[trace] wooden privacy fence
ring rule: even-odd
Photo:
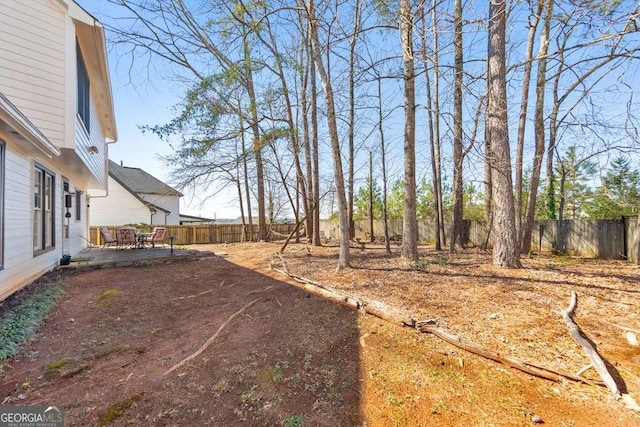
[[[563,221],[549,220],[535,221],[532,239],[532,250],[542,252],[554,252],[568,255],[612,259],[626,259],[634,263],[640,264],[640,222],[637,217],[626,217],[619,220],[567,220]],[[237,243],[243,241],[243,224],[211,224],[209,225],[197,225],[167,226],[167,236],[175,236],[173,244],[180,245],[196,244]],[[464,224],[463,237],[467,245],[480,246],[486,237],[487,227],[483,221],[475,221],[465,220]],[[268,224],[268,240],[278,240],[289,234],[295,228],[295,224]],[[432,244],[435,240],[435,227],[433,221],[418,221],[419,240]],[[321,221],[320,230],[322,239],[339,238],[339,227],[337,221]],[[370,226],[368,220],[355,221],[356,238],[370,239]],[[402,220],[389,220],[389,236],[398,241],[402,234]],[[90,227],[90,241],[98,246],[102,244],[98,227]],[[375,239],[379,239],[384,235],[382,220],[375,220],[373,230]],[[137,226],[138,231],[151,232],[154,226]],[[253,224],[253,237],[257,236],[258,226]],[[116,227],[108,227],[114,236]],[[493,243],[493,237],[489,236],[489,248]],[[445,224],[448,233],[449,225]],[[248,234],[248,224],[245,229]]]
[[[640,264],[640,222],[637,217],[625,217],[619,220],[543,220],[535,221],[531,247],[533,251],[552,252],[569,255],[609,259],[627,259],[632,262]],[[479,247],[487,237],[487,226],[484,221],[464,220],[463,238],[466,244]],[[418,224],[419,240],[429,243],[435,243],[435,222],[420,220]],[[327,239],[331,238],[335,239],[339,238],[339,227],[337,221],[321,221],[321,237]],[[370,224],[368,220],[355,221],[356,238],[370,239]],[[389,237],[402,237],[402,220],[389,220]],[[373,223],[373,234],[377,241],[383,235],[383,222],[376,219]],[[493,247],[493,236],[489,235],[488,247]],[[448,235],[450,224],[445,224]]]
[[[200,244],[229,243],[237,243],[243,241],[243,224],[208,224],[206,225],[172,225],[162,226],[167,228],[167,237],[166,242],[169,242],[168,236],[174,236],[173,244],[177,245]],[[268,236],[268,240],[278,240],[282,238],[282,235],[287,235],[295,228],[295,224],[267,224]],[[99,227],[90,227],[90,242],[97,245],[103,245],[99,231]],[[141,232],[151,232],[155,226],[139,225],[134,227]],[[254,241],[258,233],[258,226],[253,224],[253,234]],[[116,226],[107,227],[114,237]],[[248,235],[249,225],[244,226],[246,236]]]

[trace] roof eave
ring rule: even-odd
[[[21,136],[48,157],[58,157],[61,153],[59,149],[23,114],[4,94],[0,93],[0,119],[4,122],[16,133]]]
[[[70,3],[69,14],[76,26],[76,33],[79,39],[83,38],[83,42],[90,45],[91,50],[96,55],[85,55],[84,59],[91,64],[88,68],[97,70],[98,78],[93,80],[97,94],[97,104],[100,121],[103,125],[103,131],[109,142],[114,142],[118,139],[110,75],[108,67],[106,44],[106,40],[103,25],[79,6],[75,3]]]

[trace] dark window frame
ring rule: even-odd
[[[56,217],[55,213],[56,205],[55,201],[56,193],[56,176],[52,171],[36,162],[33,169],[34,173],[33,216],[34,214],[33,227],[33,250],[34,256],[53,250],[56,246],[55,223]],[[41,216],[37,217],[38,210],[41,211]],[[38,188],[38,193],[34,193],[36,188]]]
[[[90,106],[90,80],[88,72],[79,44],[76,41],[77,82],[77,113],[83,124],[87,134],[90,134],[90,113],[91,115]]]
[[[5,207],[4,203],[5,197],[5,179],[6,173],[5,150],[6,150],[4,141],[0,138],[0,270],[4,270],[4,261],[5,239],[5,230],[4,226],[5,218]]]
[[[81,210],[82,202],[82,196],[83,192],[79,189],[75,187],[75,220],[77,221],[81,221],[82,213],[82,208]]]

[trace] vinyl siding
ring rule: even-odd
[[[165,221],[165,213],[160,211],[153,217],[153,225],[180,225],[179,204],[179,196],[171,196],[151,194],[144,194],[140,193],[139,195],[145,200],[155,205],[163,208],[171,212],[166,218],[166,224]]]
[[[109,189],[108,197],[98,197],[90,199],[90,222],[91,226],[116,226],[130,224],[148,224],[150,220],[150,211],[145,205],[117,182],[113,178],[109,177],[108,185]]]
[[[94,98],[91,99],[91,128],[88,136],[84,129],[76,129],[76,99],[75,26],[64,8],[55,0],[0,0],[0,91],[57,147],[75,150],[61,150],[61,156],[51,158],[23,141],[19,143],[9,131],[0,130],[0,137],[5,141],[4,258],[3,267],[0,271],[0,301],[56,266],[64,253],[75,256],[86,247],[89,217],[87,205],[88,186],[93,183],[91,175],[96,178],[98,187],[105,184],[105,165],[108,153]],[[36,162],[53,173],[55,180],[54,199],[55,231],[55,244],[53,249],[34,256],[33,245],[33,194],[34,166]],[[76,219],[75,206],[70,209],[72,216],[68,222],[65,217],[63,177],[69,181],[71,191],[82,190],[81,220]],[[98,154],[89,154],[88,146],[98,146]],[[68,225],[68,237],[63,233]]]
[[[49,0],[0,0],[0,43],[2,50],[0,57],[0,89],[55,145],[64,146],[65,116],[65,15],[63,10]]]
[[[56,219],[55,231],[56,235],[56,246],[53,250],[34,257],[32,241],[32,202],[31,198],[33,177],[33,161],[14,150],[14,146],[9,138],[6,145],[5,218],[5,252],[4,269],[0,271],[0,301],[6,297],[45,272],[53,268],[58,262],[61,255],[61,223]],[[53,169],[56,175],[56,195],[61,194],[61,175]],[[61,211],[57,197],[55,214],[58,219]]]
[[[98,118],[96,106],[92,99],[90,110],[90,131],[88,135],[80,118],[76,116],[75,125],[75,149],[76,153],[91,172],[101,186],[105,186],[105,168],[107,152],[107,147],[105,143],[105,137]],[[89,152],[89,146],[96,146],[100,152],[93,154]]]
[[[74,193],[78,190],[83,192],[81,203],[81,218],[77,221],[76,214],[76,197],[72,194],[72,206],[69,210],[72,216],[68,221],[63,214],[67,211],[64,207],[64,196],[62,190],[57,198],[60,207],[57,219],[61,224],[63,230],[65,225],[69,225],[69,239],[64,241],[62,251],[69,254],[74,255],[79,253],[86,247],[88,238],[87,233],[87,215],[88,215],[86,198],[87,192],[86,188],[80,188],[80,183],[72,181],[70,181],[70,192]]]

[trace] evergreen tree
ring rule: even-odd
[[[369,218],[369,205],[370,183],[368,178],[365,186],[360,186],[354,197],[354,220],[363,220]],[[380,188],[374,180],[373,185],[373,203],[374,219],[382,219],[382,193]]]
[[[602,185],[596,190],[594,199],[587,207],[587,212],[590,217],[598,219],[611,219],[620,218],[621,216],[638,214],[640,210],[640,171],[631,169],[630,160],[622,156],[616,158],[611,164],[606,173],[602,178]]]
[[[556,166],[557,177],[559,184],[557,191],[558,209],[560,219],[578,219],[586,216],[585,207],[593,195],[588,182],[589,177],[594,175],[596,170],[596,164],[584,158],[582,159],[578,158],[577,151],[575,146],[570,146],[564,156],[560,158]]]

